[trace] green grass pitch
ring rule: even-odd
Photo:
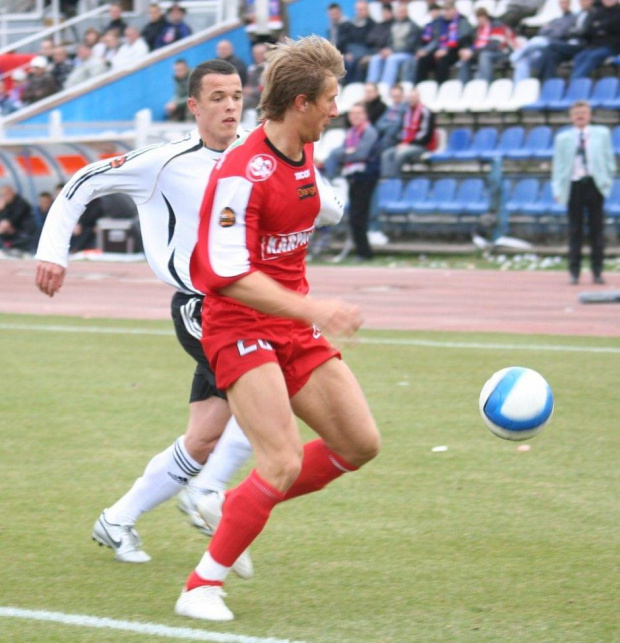
[[[357,474],[345,476],[320,493],[276,507],[268,527],[252,547],[257,576],[249,582],[230,578],[227,601],[237,618],[231,625],[204,624],[175,616],[172,608],[185,580],[204,550],[206,539],[188,527],[172,501],[143,516],[136,526],[153,561],[146,565],[118,564],[108,549],[96,547],[89,535],[98,513],[126,491],[151,457],[184,432],[192,364],[175,342],[170,323],[89,320],[2,315],[0,319],[2,394],[0,405],[0,542],[1,562],[0,605],[223,632],[248,637],[270,637],[315,643],[504,642],[620,642],[619,549],[620,339],[476,334],[363,332],[357,346],[344,348],[345,358],[360,379],[381,429],[384,447],[380,457]],[[531,452],[517,453],[518,444],[497,439],[482,425],[477,406],[479,390],[491,373],[510,364],[539,369],[554,389],[556,408],[551,424],[530,442]],[[0,616],[0,640],[4,643],[109,641],[135,643],[167,639]],[[136,330],[136,334],[81,332],[78,327]],[[431,452],[437,445],[447,445],[447,452]],[[72,333],[56,327],[76,326]]]

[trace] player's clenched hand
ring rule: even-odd
[[[66,270],[63,266],[50,262],[40,261],[36,265],[36,275],[35,282],[37,287],[44,293],[52,297],[61,287],[64,281]]]
[[[319,327],[324,334],[348,337],[353,335],[361,326],[363,322],[363,318],[359,307],[339,300],[316,300],[312,302],[312,323]]]

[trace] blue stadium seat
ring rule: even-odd
[[[417,205],[425,200],[428,194],[430,187],[430,179],[423,177],[419,177],[409,181],[399,199],[385,204],[384,211],[388,214],[402,214],[417,210]]]
[[[433,153],[429,157],[429,161],[441,161],[452,160],[454,157],[454,152],[467,149],[471,145],[472,137],[472,131],[468,128],[456,128],[449,133],[446,149],[440,152]]]
[[[506,153],[506,158],[517,160],[523,160],[531,158],[551,158],[553,154],[553,132],[550,126],[539,126],[531,129],[526,138],[525,142],[522,147]]]
[[[523,110],[530,111],[539,111],[548,109],[549,102],[561,99],[565,92],[565,80],[561,78],[552,78],[545,81],[542,85],[540,95],[538,100],[522,107]]]
[[[616,125],[612,131],[612,143],[614,150],[616,156],[620,156],[620,125]]]
[[[535,178],[525,178],[517,181],[512,185],[506,205],[506,209],[510,215],[515,214],[519,214],[524,212],[524,206],[536,200],[540,191],[540,187],[539,180]]]
[[[496,128],[492,127],[483,127],[476,132],[469,147],[463,150],[455,150],[452,157],[456,160],[472,160],[484,158],[484,154],[489,152],[495,148],[498,138],[498,133]]]
[[[378,186],[377,205],[379,211],[385,211],[389,204],[396,202],[398,202],[401,196],[403,188],[403,183],[401,179],[395,178],[380,181]]]
[[[501,134],[499,140],[495,149],[485,152],[482,156],[483,159],[491,159],[498,156],[504,156],[509,152],[513,150],[518,149],[522,146],[525,136],[525,131],[523,127],[519,126],[513,126],[505,129]]]
[[[561,98],[548,101],[547,108],[553,111],[559,111],[569,109],[573,102],[577,100],[588,100],[592,89],[592,79],[585,77],[580,77],[570,81],[562,97]]]
[[[618,91],[620,83],[617,77],[610,76],[599,79],[596,83],[592,91],[589,101],[592,108],[608,108],[606,104],[616,104],[611,108],[616,108],[620,107],[620,99],[617,99]]]
[[[605,203],[604,210],[608,216],[620,220],[620,179],[616,178],[612,187],[610,195],[607,199]]]
[[[459,215],[467,214],[480,215],[487,211],[489,206],[489,201],[484,190],[484,181],[480,178],[470,178],[464,180],[459,184],[455,194],[449,199],[441,198],[437,205],[437,211],[441,213]]]
[[[543,184],[539,194],[536,199],[522,204],[520,212],[527,215],[531,215],[536,217],[549,216],[561,216],[566,214],[566,206],[559,204],[554,199],[551,186],[551,182],[548,180]]]
[[[454,200],[454,196],[457,188],[457,181],[453,178],[443,178],[435,181],[426,199],[416,205],[415,211],[419,213],[433,213],[438,211],[439,207],[439,203],[444,203]]]

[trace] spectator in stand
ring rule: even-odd
[[[73,68],[73,63],[69,58],[67,50],[65,46],[59,45],[54,48],[53,55],[53,65],[51,71],[51,73],[56,83],[58,90],[63,89],[66,81]]]
[[[30,251],[33,247],[35,232],[35,222],[31,205],[22,197],[18,194],[12,186],[7,184],[0,187],[0,248],[7,250]]]
[[[83,41],[77,48],[77,63],[65,82],[65,89],[72,87],[87,81],[107,71],[106,63],[100,58],[93,55],[91,47]]]
[[[128,25],[125,31],[124,43],[120,47],[112,60],[112,69],[117,70],[132,66],[149,54],[149,48],[144,39],[140,35],[140,33],[134,26]]]
[[[341,39],[339,48],[344,57],[346,74],[342,84],[347,84],[351,82],[363,82],[365,75],[363,68],[358,68],[361,60],[373,53],[367,42],[367,38],[375,25],[374,21],[369,15],[369,10],[367,1],[361,0],[355,3],[355,14],[353,19],[340,25],[339,32]]]
[[[404,111],[398,144],[385,150],[381,155],[381,178],[395,178],[401,176],[403,164],[417,160],[426,151],[433,151],[437,146],[437,137],[434,114],[421,102],[418,90],[414,88],[407,93],[407,107]]]
[[[93,249],[96,247],[96,241],[97,223],[104,213],[102,197],[90,201],[75,227],[74,227],[70,241],[70,252],[75,253],[86,250]]]
[[[515,84],[524,79],[530,77],[534,74],[538,75],[543,54],[547,46],[554,42],[564,42],[568,40],[576,19],[576,14],[571,12],[571,0],[558,0],[561,15],[540,28],[537,35],[527,40],[521,47],[517,47],[510,55],[510,61],[514,69],[513,79]]]
[[[242,85],[245,85],[247,78],[247,67],[244,61],[240,58],[234,55],[234,48],[231,42],[227,40],[219,40],[216,46],[216,57],[233,65],[237,71],[241,79]]]
[[[368,224],[370,207],[379,172],[378,133],[368,119],[364,103],[355,103],[347,114],[351,126],[347,131],[343,145],[333,150],[325,163],[325,174],[330,180],[340,175],[347,179],[349,199],[349,221],[355,248],[355,254],[358,261],[372,260],[373,254],[368,239]]]
[[[620,54],[620,6],[617,0],[602,0],[602,6],[595,8],[585,26],[584,35],[586,42],[585,48],[575,56],[571,79],[588,76],[608,58]]]
[[[37,205],[34,210],[35,230],[33,245],[33,247],[37,247],[42,227],[46,218],[54,199],[50,192],[45,191],[39,193]]]
[[[329,22],[326,37],[332,45],[334,45],[341,53],[345,54],[343,47],[341,30],[342,32],[343,25],[348,25],[349,21],[343,13],[341,6],[337,3],[331,3],[327,9]]]
[[[26,88],[28,81],[28,76],[22,67],[13,71],[11,75],[12,86],[8,91],[8,95],[10,103],[15,109],[13,111],[24,106],[23,99],[23,94]]]
[[[262,42],[275,43],[288,34],[288,21],[286,4],[284,0],[239,0],[239,17],[246,25],[245,29],[251,44]]]
[[[191,71],[187,63],[184,59],[178,59],[174,62],[173,71],[173,77],[175,90],[172,98],[166,103],[164,108],[167,120],[182,122],[189,119],[192,115],[188,113],[187,100],[189,97],[189,80]]]
[[[10,90],[7,89],[7,84],[4,79],[0,77],[0,116],[5,116],[17,110],[21,105],[21,101],[18,103],[12,99]]]
[[[445,0],[442,15],[438,20],[432,41],[418,52],[416,82],[428,79],[430,71],[434,71],[436,81],[440,84],[448,79],[451,68],[459,59],[459,50],[470,46],[472,39],[472,27],[466,18],[457,11],[454,0]]]
[[[25,105],[32,104],[55,93],[58,89],[55,81],[52,75],[47,70],[48,63],[45,57],[41,56],[37,56],[30,61],[30,72],[28,80],[22,96],[22,100]]]
[[[93,27],[87,29],[82,40],[91,48],[93,56],[97,58],[102,58],[106,49],[105,45],[101,40],[101,34],[98,30]],[[79,59],[75,62],[79,65]]]
[[[414,52],[418,49],[422,32],[420,28],[409,19],[406,2],[400,2],[396,5],[395,18],[390,25],[387,45],[381,49],[379,53],[372,57],[369,66],[367,80],[371,82],[382,82],[392,86],[398,79],[402,65],[412,59]]]
[[[404,91],[402,85],[396,84],[390,88],[390,96],[392,103],[384,112],[374,125],[379,137],[379,148],[382,153],[387,148],[397,145],[402,126],[403,114],[408,105],[404,102]]]
[[[54,43],[52,39],[46,38],[41,41],[41,43],[38,55],[43,56],[46,60],[49,67],[51,67],[53,60]]]
[[[244,110],[252,109],[256,111],[262,91],[261,77],[265,67],[267,47],[264,43],[259,42],[253,45],[252,50],[253,63],[248,68],[246,81],[243,85],[243,102]]]
[[[111,29],[103,33],[101,40],[105,47],[105,49],[101,58],[105,64],[107,69],[111,69],[113,65],[113,62],[119,51],[121,46],[121,40],[119,33],[116,29]]]
[[[514,30],[518,29],[522,20],[528,17],[534,16],[544,4],[546,0],[520,0],[512,1],[512,0],[507,4],[505,13],[499,17],[500,21]]]
[[[543,51],[540,61],[540,73],[542,81],[557,76],[557,68],[560,63],[571,60],[580,52],[584,49],[586,42],[584,34],[593,10],[593,0],[579,0],[581,9],[576,15],[574,24],[569,30],[566,38],[561,41],[557,40],[551,41]]]
[[[359,62],[360,68],[360,74],[367,67],[365,77],[368,81],[371,76],[371,69],[370,62],[374,62],[375,69],[372,73],[373,79],[369,82],[379,82],[380,75],[385,62],[384,58],[381,55],[382,51],[388,49],[391,38],[391,27],[394,22],[394,12],[391,4],[384,2],[381,6],[381,20],[375,24],[369,33],[366,39],[366,43],[371,50],[371,54],[367,55]]]
[[[490,83],[493,79],[495,66],[508,60],[511,51],[516,47],[516,43],[513,31],[498,20],[492,20],[484,7],[479,7],[475,12],[477,23],[473,36],[472,44],[468,47],[460,49],[458,53],[460,59],[458,77],[465,85],[472,77],[472,66],[477,63],[475,78],[485,80]]]
[[[604,228],[605,220],[603,208],[604,199],[609,196],[617,168],[609,129],[603,125],[591,125],[591,109],[588,101],[577,101],[571,106],[570,115],[573,127],[563,129],[555,137],[551,184],[554,199],[568,207],[569,261],[570,284],[578,284],[581,267],[583,233],[586,211],[590,236],[592,277],[595,284],[605,284],[602,276],[604,259]]]
[[[109,6],[109,23],[103,28],[102,32],[105,33],[113,29],[116,30],[119,36],[123,36],[126,28],[127,24],[122,18],[123,9],[120,2],[111,2]]]
[[[365,83],[364,92],[364,105],[369,122],[374,125],[377,121],[387,109],[387,105],[383,101],[376,83]]]
[[[155,49],[158,38],[161,32],[166,28],[168,24],[164,16],[160,6],[156,3],[151,3],[148,8],[149,22],[142,28],[141,35],[152,52]]]
[[[435,41],[439,38],[442,16],[441,7],[435,2],[428,5],[428,11],[430,18],[429,22],[423,28],[420,38],[419,45],[412,58],[404,62],[401,69],[401,75],[403,80],[411,81],[414,85],[418,83],[418,63],[420,59],[429,54],[434,46]]]
[[[170,44],[176,42],[189,36],[192,32],[191,28],[184,21],[186,13],[185,8],[178,4],[172,4],[167,11],[167,23],[164,29],[159,34],[154,45],[156,49]]]

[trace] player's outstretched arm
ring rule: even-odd
[[[297,319],[319,327],[324,333],[347,337],[352,335],[362,326],[363,318],[358,307],[339,300],[332,299],[326,300],[319,299],[315,300],[309,297],[285,288],[262,272],[252,272],[221,289],[220,293],[263,313],[280,317]]]
[[[58,292],[63,284],[66,272],[66,268],[58,264],[46,261],[37,261],[36,268],[35,282],[40,291],[52,297]]]

